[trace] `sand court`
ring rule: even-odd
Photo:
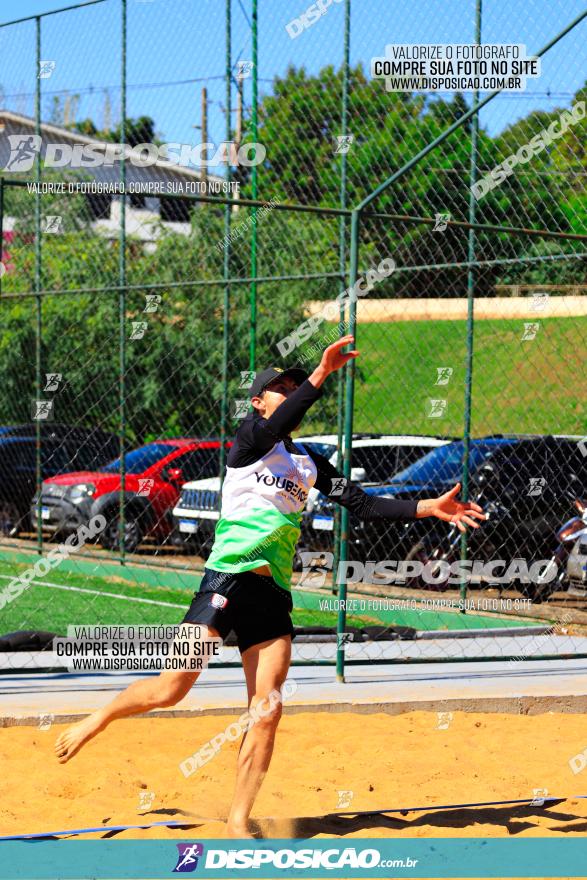
[[[264,837],[417,837],[584,836],[587,832],[587,801],[574,797],[587,791],[587,768],[576,771],[582,762],[568,763],[587,748],[587,728],[584,715],[548,713],[530,716],[460,711],[444,716],[435,712],[412,711],[400,715],[314,712],[287,713],[286,708],[272,764],[254,810],[255,832]],[[185,819],[186,829],[163,827],[116,832],[116,838],[180,838],[185,837],[224,838],[223,820],[229,808],[238,743],[226,741],[214,757],[186,778],[178,765],[237,719],[233,713],[199,717],[143,717],[115,722],[68,763],[60,766],[53,757],[53,742],[65,725],[55,724],[45,730],[29,726],[8,727],[0,730],[0,759],[3,769],[0,833],[4,835]],[[561,803],[548,806],[521,805],[435,810],[437,805],[551,797],[567,798]],[[419,813],[360,816],[339,814],[417,806],[427,808]],[[81,836],[99,840],[100,834]]]

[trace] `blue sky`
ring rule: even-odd
[[[208,87],[210,140],[224,140],[224,0],[128,0],[129,32],[128,88],[128,114],[151,114],[164,140],[198,143],[202,86]],[[43,59],[57,61],[51,78],[43,81],[43,116],[47,118],[52,93],[80,93],[77,118],[92,116],[100,125],[106,116],[115,122],[120,111],[119,83],[120,55],[118,0],[109,1],[66,14],[56,14],[43,20]],[[352,0],[351,63],[362,62],[367,70],[372,57],[384,55],[386,43],[430,43],[473,42],[475,0]],[[338,67],[342,59],[343,5],[334,1],[320,20],[292,41],[284,26],[310,6],[309,0],[259,0],[259,72],[261,93],[270,91],[272,78],[284,72],[290,62],[314,73],[329,62]],[[536,108],[568,107],[573,93],[587,80],[587,19],[544,58],[541,78],[528,81],[527,94],[498,97],[482,114],[481,123],[494,133]],[[529,53],[535,51],[585,9],[585,0],[485,0],[482,42],[526,43]],[[0,29],[0,83],[7,97],[2,103],[21,112],[32,113],[35,82],[33,23]],[[249,23],[251,0],[233,0],[233,59],[251,59]],[[66,4],[53,0],[3,0],[0,9],[1,21],[48,12]],[[245,103],[250,103],[250,79],[245,82]]]

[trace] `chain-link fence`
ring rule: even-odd
[[[228,444],[247,409],[251,373],[268,365],[316,364],[325,345],[350,328],[361,354],[305,418],[300,435],[374,497],[436,498],[461,481],[464,495],[490,512],[481,530],[463,538],[453,525],[429,519],[400,523],[349,516],[332,497],[311,496],[303,522],[293,587],[294,623],[308,634],[299,661],[348,663],[585,653],[580,623],[586,588],[579,502],[587,496],[587,433],[583,355],[587,333],[585,288],[585,72],[580,66],[587,14],[578,3],[556,4],[531,16],[501,3],[486,11],[454,2],[428,34],[433,5],[423,0],[402,9],[400,44],[525,43],[529,55],[542,53],[542,75],[520,92],[455,94],[389,91],[369,66],[399,29],[395,12],[378,10],[369,0],[322,4],[320,17],[285,3],[194,3],[183,0],[101,0],[0,27],[1,230],[0,561],[3,584],[37,567],[25,585],[4,593],[2,632],[63,631],[68,623],[176,622],[191,596],[212,541]],[[46,561],[52,549],[98,515],[104,526],[55,567]],[[493,173],[513,156],[509,175]],[[556,532],[577,513],[565,536]]]

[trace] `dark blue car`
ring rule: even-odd
[[[513,505],[520,520],[537,519],[537,509],[548,508],[555,519],[568,501],[563,490],[571,484],[564,474],[569,472],[569,456],[574,453],[579,467],[581,463],[576,441],[560,438],[529,438],[497,436],[471,440],[469,456],[470,468],[470,498],[479,488],[479,481],[491,471],[493,476],[485,490],[485,495]],[[464,445],[461,440],[436,448],[382,484],[363,486],[367,494],[402,499],[421,499],[440,495],[461,481]],[[444,524],[428,519],[402,523],[382,520],[364,522],[350,515],[349,556],[353,558],[353,546],[358,559],[381,560],[402,558],[432,529],[443,528]],[[320,496],[311,513],[306,516],[302,533],[304,550],[332,551],[334,503]],[[539,497],[528,496],[525,484],[533,479],[540,480],[549,469],[548,490]]]
[[[428,498],[441,495],[461,480],[463,468],[463,442],[459,440],[444,446],[439,446],[383,483],[362,486],[367,495],[376,495],[386,498]],[[310,549],[330,549],[334,524],[334,503],[321,495],[311,513],[306,518],[304,533]],[[351,515],[351,543],[356,543],[366,551],[365,542],[371,547],[376,546],[389,530],[396,534],[408,530],[412,523],[387,523],[383,521],[364,523]],[[492,437],[484,440],[471,440],[469,453],[470,471],[475,472],[497,449],[514,445],[518,440]]]

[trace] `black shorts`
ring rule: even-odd
[[[272,578],[249,571],[240,573],[229,573],[205,569],[204,576],[183,621],[205,625],[215,628],[223,640],[234,629],[241,654],[252,646],[281,636],[290,635],[294,638],[294,631],[290,613],[293,606],[291,594],[279,586]]]

